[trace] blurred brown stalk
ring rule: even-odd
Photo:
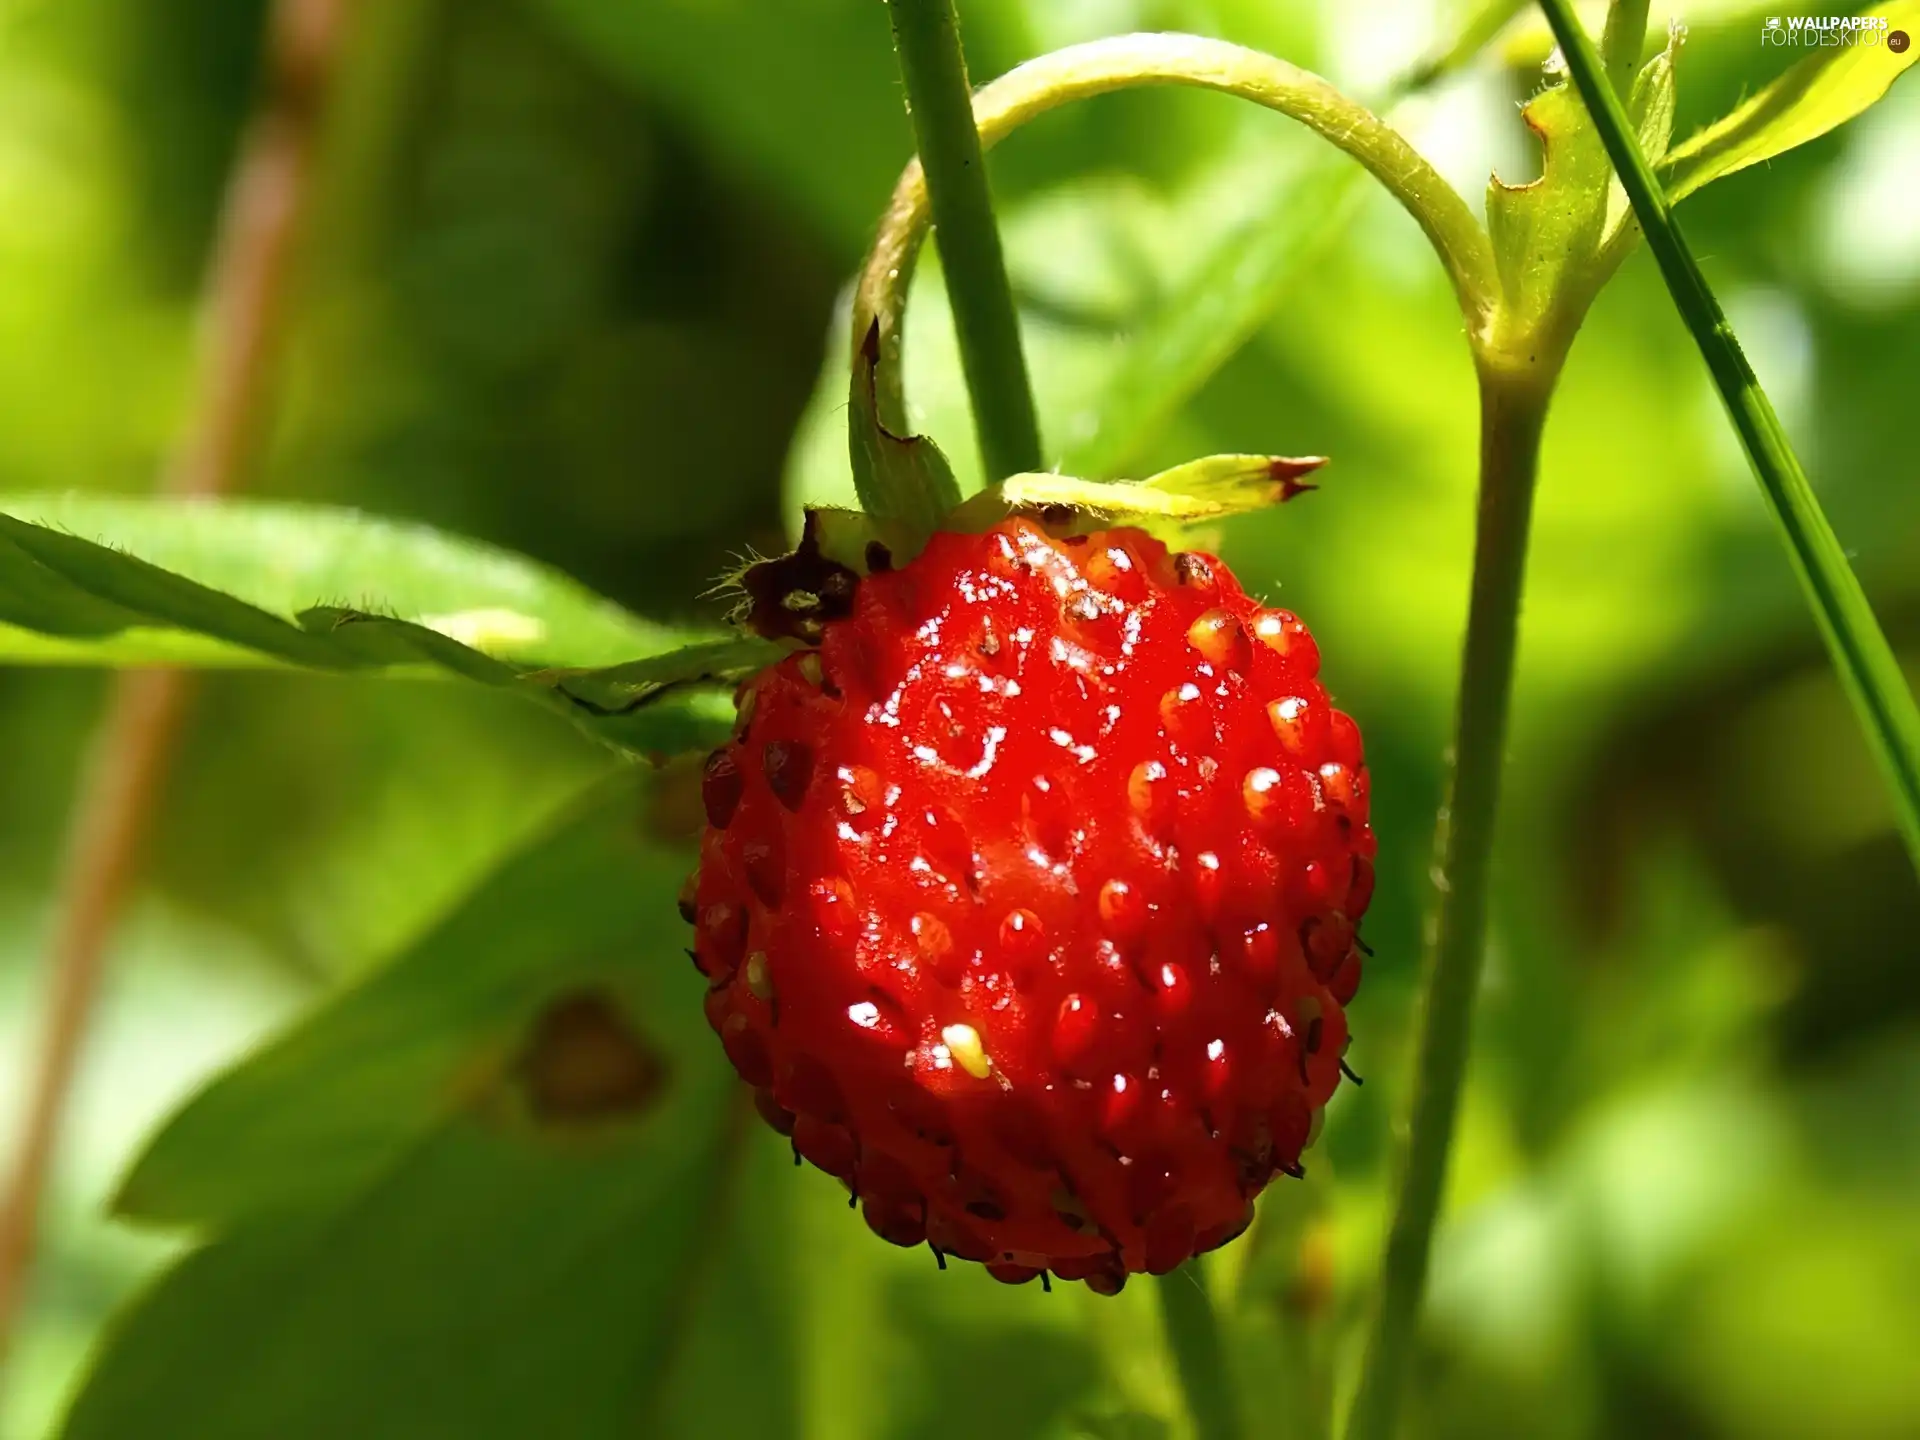
[[[278,0],[269,20],[263,82],[227,191],[206,287],[206,326],[195,410],[160,484],[165,493],[186,497],[216,496],[238,488],[270,409],[275,353],[288,306],[294,258],[313,185],[323,114],[352,0]],[[190,696],[184,672],[154,669],[119,674],[92,745],[70,822],[55,925],[47,956],[49,990],[18,1148],[0,1207],[0,1370],[27,1293],[42,1205],[70,1092],[100,987],[104,955],[134,877]]]

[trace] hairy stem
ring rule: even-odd
[[[991,483],[1012,474],[1040,470],[1042,463],[1040,436],[1018,322],[989,191],[980,134],[974,122],[973,99],[952,0],[889,0],[888,4],[919,160],[924,172],[986,478]]]
[[[1420,224],[1447,270],[1472,332],[1479,334],[1492,317],[1499,290],[1490,241],[1465,201],[1398,132],[1321,78],[1268,54],[1215,40],[1180,34],[1144,34],[1113,37],[1063,49],[1027,62],[981,88],[974,98],[973,113],[984,149],[1039,115],[1073,101],[1126,88],[1162,85],[1192,86],[1238,96],[1295,118],[1359,161]],[[899,434],[907,430],[900,388],[899,360],[902,321],[914,263],[929,221],[927,185],[918,160],[903,172],[858,283],[853,309],[853,342],[856,352],[877,323],[881,348],[875,389],[881,423]]]
[[[1200,1260],[1193,1260],[1156,1279],[1163,1321],[1197,1440],[1238,1440],[1242,1430],[1221,1332]]]
[[[1624,98],[1630,95],[1644,45],[1650,0],[1612,0],[1607,14],[1601,47],[1607,75],[1616,93]]]
[[[1454,765],[1447,804],[1440,817],[1433,875],[1438,895],[1430,932],[1412,1103],[1361,1382],[1346,1434],[1349,1440],[1392,1440],[1410,1365],[1448,1158],[1470,1047],[1471,1018],[1485,951],[1493,844],[1516,653],[1521,598],[1541,436],[1552,378],[1502,366],[1497,355],[1480,355],[1481,416],[1480,491],[1469,615],[1456,720]]]
[[[231,489],[241,476],[266,408],[275,344],[285,309],[292,255],[314,168],[321,96],[331,75],[348,0],[280,0],[271,18],[266,86],[229,185],[207,287],[206,338],[196,414],[162,482],[170,493],[208,497]],[[70,822],[54,935],[47,958],[50,990],[20,1143],[0,1206],[0,1372],[22,1305],[58,1135],[98,994],[104,954],[134,875],[187,703],[186,680],[179,672],[156,670],[119,675]]]
[[[1676,222],[1669,203],[1640,150],[1620,98],[1602,77],[1601,62],[1565,0],[1540,1],[1676,304],[1705,361],[1780,529],[1836,670],[1891,790],[1897,823],[1915,867],[1920,872],[1920,713],[1893,651],[1782,427]]]

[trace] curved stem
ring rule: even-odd
[[[1531,371],[1504,369],[1496,356],[1481,353],[1478,366],[1481,392],[1481,480],[1469,617],[1457,712],[1455,767],[1436,839],[1437,910],[1430,936],[1413,1099],[1360,1389],[1346,1431],[1348,1440],[1391,1440],[1410,1362],[1470,1042],[1471,1017],[1485,949],[1492,850],[1517,644],[1518,622],[1541,436],[1552,382]]]
[[[1602,77],[1600,60],[1565,0],[1540,1],[1681,315],[1693,335],[1782,534],[1837,673],[1889,786],[1897,825],[1916,870],[1920,872],[1920,712],[1895,655],[1777,417],[1680,230],[1667,199],[1639,147],[1621,101]]]
[[[985,475],[989,482],[1041,468],[1041,443],[1030,383],[984,166],[981,139],[973,119],[972,98],[952,0],[888,0],[896,45],[920,162],[925,173]]]
[[[1289,115],[1360,161],[1422,226],[1449,274],[1471,331],[1478,333],[1492,315],[1499,288],[1490,242],[1468,205],[1398,132],[1320,77],[1267,54],[1220,41],[1179,34],[1136,34],[1109,38],[1059,50],[1025,63],[975,93],[973,111],[983,149],[1042,113],[1070,102],[1121,89],[1160,85],[1191,86],[1235,95]],[[857,349],[877,323],[881,345],[876,390],[880,421],[890,430],[906,433],[898,364],[903,316],[913,265],[929,222],[926,180],[917,161],[907,166],[894,193],[855,291],[852,340]]]
[[[1164,1326],[1180,1379],[1197,1440],[1237,1440],[1241,1432],[1240,1417],[1235,1413],[1234,1390],[1229,1377],[1223,1340],[1201,1263],[1196,1259],[1156,1279]]]

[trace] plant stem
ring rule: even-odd
[[[1605,23],[1601,48],[1608,77],[1616,93],[1624,98],[1630,95],[1644,45],[1650,0],[1612,0]]]
[[[1504,367],[1497,355],[1480,355],[1481,401],[1480,491],[1469,614],[1456,721],[1456,751],[1450,791],[1436,837],[1437,908],[1430,934],[1413,1097],[1361,1383],[1346,1433],[1348,1440],[1388,1440],[1394,1434],[1417,1332],[1420,1306],[1468,1055],[1472,1012],[1485,950],[1493,842],[1517,645],[1518,625],[1540,442],[1553,377]]]
[[[0,1215],[0,1374],[4,1374],[11,1333],[25,1303],[42,1202],[52,1170],[60,1127],[99,988],[104,952],[135,869],[140,847],[184,710],[185,688],[177,671],[129,671],[115,678],[108,710],[94,737],[79,799],[70,822],[55,931],[45,959],[51,986],[41,1027],[40,1050]]]
[[[1295,119],[1358,161],[1419,224],[1445,267],[1471,334],[1479,337],[1492,322],[1501,288],[1490,242],[1468,204],[1396,130],[1320,77],[1273,56],[1220,41],[1182,34],[1137,34],[1112,37],[1065,48],[1024,63],[984,86],[974,100],[974,117],[982,144],[987,148],[1032,119],[1065,104],[1109,92],[1147,86],[1186,86],[1217,91],[1251,101]],[[898,361],[907,290],[928,219],[928,183],[917,160],[902,172],[854,292],[852,336],[857,348],[877,325],[881,349],[875,386],[879,418],[891,431],[906,433]]]
[[[909,113],[928,187],[967,388],[972,399],[978,442],[988,483],[1042,468],[1041,444],[1027,367],[991,199],[953,0],[888,0]]]
[[[207,335],[196,414],[162,484],[172,494],[193,496],[221,494],[238,483],[267,407],[274,349],[286,307],[293,252],[315,168],[321,105],[350,0],[279,0],[271,16],[267,63],[270,76],[227,191],[206,293]],[[187,701],[186,678],[177,671],[151,670],[118,675],[70,821],[55,931],[48,956],[51,989],[20,1143],[0,1206],[0,1373],[25,1292],[59,1131],[99,992],[105,950],[137,869],[139,852],[161,792]]]
[[[1676,304],[1702,354],[1784,538],[1836,670],[1892,791],[1896,820],[1915,867],[1920,873],[1920,714],[1894,654],[1777,417],[1677,225],[1668,202],[1638,146],[1619,96],[1602,79],[1600,61],[1566,0],[1540,1]]]
[[[1165,1331],[1174,1357],[1197,1440],[1238,1440],[1241,1428],[1220,1330],[1201,1263],[1196,1259],[1156,1279]]]

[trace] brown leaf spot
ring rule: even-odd
[[[638,1033],[609,994],[596,988],[567,993],[552,999],[535,1020],[513,1068],[513,1077],[535,1122],[559,1128],[592,1125],[639,1116],[655,1104],[668,1079],[666,1065]]]

